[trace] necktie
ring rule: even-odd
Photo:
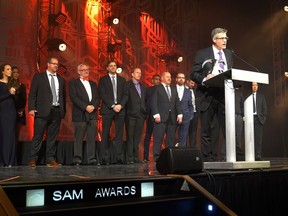
[[[51,78],[51,89],[53,97],[53,105],[56,105],[57,103],[57,97],[55,84],[54,75],[50,74]]]
[[[138,83],[136,84],[135,85],[136,89],[140,97],[141,97],[141,91],[140,84]]]
[[[117,103],[117,89],[116,85],[115,76],[112,76],[112,83],[113,89],[114,101],[116,105]]]
[[[253,112],[255,115],[256,111],[256,98],[254,97],[256,97],[255,93],[252,94],[253,98]]]
[[[222,53],[221,51],[218,52],[219,56],[219,65],[222,70],[224,70],[224,64],[223,60]]]
[[[171,96],[170,89],[169,90],[169,85],[166,85],[167,94],[170,101]]]

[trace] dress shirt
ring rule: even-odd
[[[89,101],[93,100],[92,99],[92,92],[90,84],[88,80],[83,80],[81,77],[80,79],[81,81],[84,86],[89,98]]]
[[[180,86],[177,84],[176,84],[178,96],[180,101],[182,100],[184,92],[184,86]]]

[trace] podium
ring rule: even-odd
[[[246,82],[255,82],[263,84],[269,84],[269,78],[268,74],[264,73],[250,71],[237,69],[232,68],[209,79],[204,82],[205,85],[209,87],[223,87],[225,94],[225,108],[226,140],[226,162],[204,162],[204,169],[241,169],[264,168],[270,168],[270,161],[255,161],[254,146],[254,127],[253,104],[253,98],[250,96],[245,100],[244,105],[244,113],[245,119],[244,123],[245,127],[245,161],[236,161],[235,128],[235,90],[233,87],[233,80],[237,81]]]

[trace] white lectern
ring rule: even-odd
[[[270,168],[270,161],[255,161],[254,148],[254,128],[253,105],[253,100],[250,96],[246,99],[244,103],[245,129],[245,161],[236,161],[235,131],[235,92],[234,88],[231,88],[231,81],[235,80],[245,82],[255,82],[263,84],[269,84],[269,77],[267,73],[254,72],[245,70],[241,70],[233,68],[205,81],[205,85],[215,87],[225,87],[225,112],[226,134],[226,162],[204,162],[204,169],[240,169],[263,168]]]

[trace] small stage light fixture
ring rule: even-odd
[[[111,17],[106,18],[106,20],[105,20],[108,25],[111,26],[112,24],[116,25],[119,24],[120,21],[118,17],[114,16],[109,16]]]
[[[65,51],[67,47],[66,43],[61,39],[55,38],[51,39],[48,39],[47,42],[47,47],[48,51]]]
[[[48,20],[49,24],[50,25],[57,26],[61,25],[66,22],[67,18],[67,16],[61,12],[60,12],[56,14],[49,14]]]

